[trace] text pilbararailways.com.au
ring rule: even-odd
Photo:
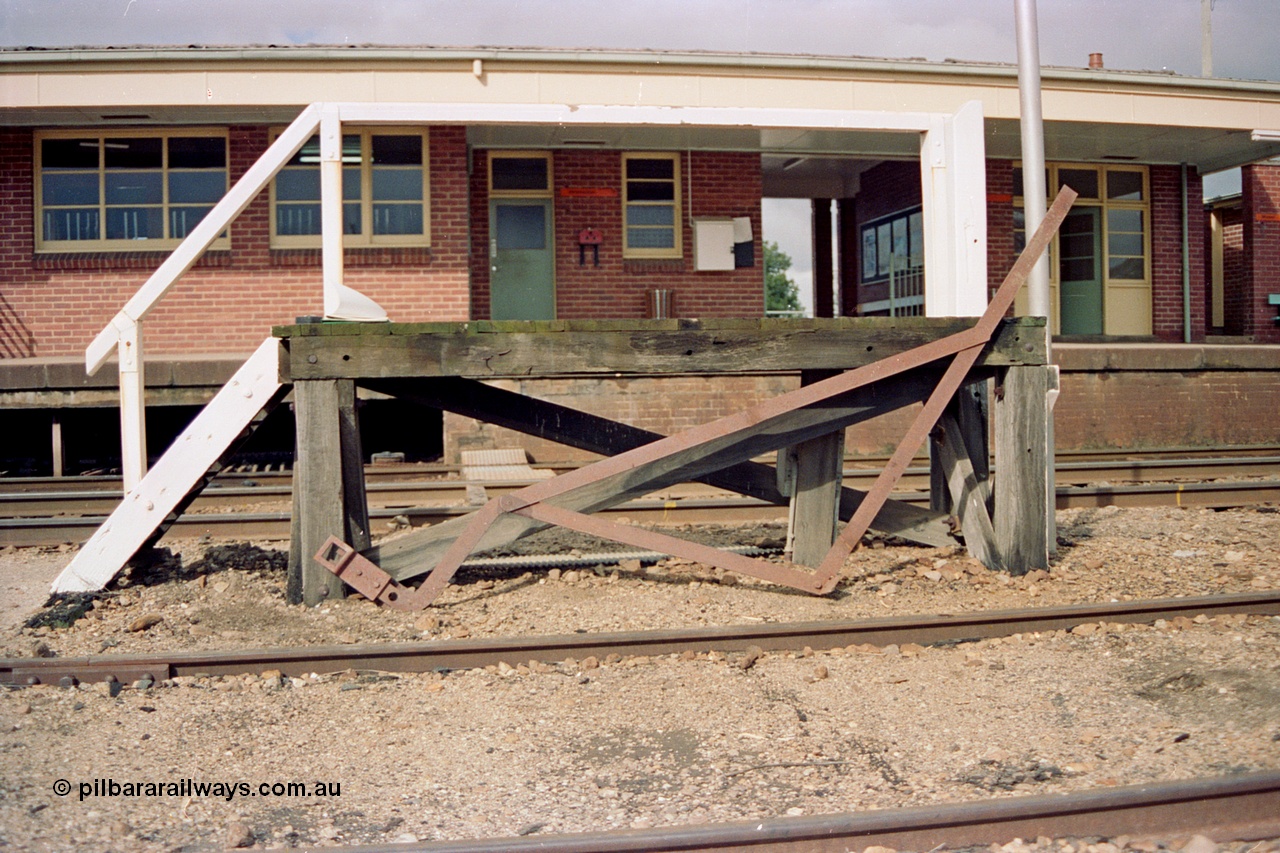
[[[57,796],[66,796],[76,789],[80,801],[90,798],[160,798],[164,797],[187,798],[220,798],[230,802],[236,798],[263,797],[341,797],[341,783],[328,781],[301,781],[253,783],[241,781],[211,781],[188,779],[167,781],[145,780],[118,780],[109,778],[73,783],[61,778],[52,785]]]

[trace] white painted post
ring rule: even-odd
[[[320,112],[320,162],[323,289],[325,316],[339,316],[344,274],[343,238],[342,132],[337,109],[332,105],[323,105]]]
[[[928,130],[923,133],[921,156],[925,250],[925,316],[934,317],[980,316],[988,302],[984,123],[981,102],[970,101],[952,116],[933,116]]]
[[[122,454],[121,465],[124,491],[127,495],[140,483],[147,469],[145,411],[145,379],[141,327],[140,323],[131,323],[121,329],[118,346],[119,361],[120,411]]]

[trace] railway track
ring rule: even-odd
[[[348,853],[490,853],[494,851],[556,853],[640,853],[644,851],[751,851],[755,853],[842,853],[877,846],[895,850],[982,849],[1018,838],[1114,838],[1118,836],[1167,838],[1199,834],[1220,840],[1249,841],[1280,837],[1280,771],[1239,776],[1124,787],[1064,795],[1014,797],[977,802],[806,817],[789,817],[696,826],[414,844],[368,845],[340,848]]]
[[[1108,506],[1194,506],[1220,508],[1280,502],[1280,456],[1262,448],[1229,456],[1145,457],[1128,454],[1089,459],[1064,457],[1057,464],[1057,505],[1059,509]],[[118,482],[112,478],[44,478],[0,480],[0,545],[53,545],[86,540],[120,500]],[[169,530],[169,537],[241,537],[286,538],[289,534],[291,474],[280,471],[240,471],[220,477]],[[437,465],[371,466],[367,469],[371,520],[376,524],[423,526],[471,512],[467,489],[476,485],[456,478],[456,470]],[[634,521],[656,523],[748,522],[785,519],[785,508],[725,493],[695,482],[674,487],[607,511]],[[928,505],[928,467],[920,465],[908,469],[894,498],[919,505]],[[844,471],[845,486],[867,488],[879,472],[879,467],[848,467]],[[527,481],[481,483],[490,498],[526,486]]]
[[[352,669],[386,672],[417,672],[458,670],[507,663],[607,657],[611,654],[649,656],[711,651],[732,652],[757,647],[765,651],[818,650],[857,645],[948,644],[1022,633],[1068,630],[1079,624],[1103,622],[1149,623],[1183,617],[1237,613],[1280,615],[1280,591],[1259,593],[1165,599],[911,617],[890,617],[868,620],[747,625],[536,637],[483,638],[428,642],[312,646],[224,651],[187,651],[134,655],[9,659],[0,661],[0,684],[19,685],[115,681],[125,684],[148,678],[155,683],[178,676],[259,674],[270,669],[292,677]]]
[[[901,850],[980,848],[1020,838],[1111,838],[1122,835],[1166,839],[1198,833],[1222,840],[1251,840],[1280,837],[1280,771],[1042,796],[1023,796],[900,809],[607,832],[349,847],[347,853],[525,851],[552,853],[624,853],[631,851],[769,851],[801,853],[859,850],[875,845]],[[0,683],[11,686],[110,681],[126,686],[141,678],[159,683],[178,676],[228,676],[274,669],[295,676],[352,669],[396,673],[470,668],[535,659],[553,661],[590,655],[673,655],[686,651],[740,651],[755,646],[771,651],[832,648],[855,644],[948,644],[1011,634],[1063,630],[1090,622],[1144,622],[1236,613],[1280,615],[1280,592],[1272,592],[928,616],[787,625],[752,624],[732,627],[563,636],[251,650],[0,660]]]

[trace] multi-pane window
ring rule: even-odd
[[[1051,164],[1045,171],[1051,198],[1059,186],[1069,186],[1080,195],[1074,204],[1078,207],[1096,207],[1102,210],[1102,243],[1105,247],[1104,275],[1108,281],[1125,281],[1140,282],[1149,280],[1147,242],[1149,226],[1149,200],[1146,167]],[[1016,251],[1020,252],[1025,245],[1025,217],[1022,207],[1022,169],[1015,166],[1013,177],[1015,201],[1014,222]],[[1050,258],[1057,259],[1056,240]],[[1051,260],[1051,269],[1056,277],[1056,260]]]
[[[66,132],[40,134],[36,141],[37,251],[125,249],[163,249],[175,247],[227,192],[228,181],[226,134],[206,131],[177,132],[139,131],[114,135]]]
[[[345,133],[342,142],[342,214],[344,246],[428,245],[428,159],[427,136],[421,132],[370,129]],[[321,216],[320,138],[312,136],[282,169],[272,184],[271,244],[276,247],[314,247],[320,244]]]
[[[1148,335],[1152,333],[1154,309],[1151,264],[1151,206],[1149,170],[1146,166],[1056,163],[1046,167],[1046,186],[1051,197],[1065,184],[1079,193],[1070,213],[1050,244],[1050,320],[1055,334],[1080,335]],[[1015,167],[1013,175],[1015,249],[1020,252],[1026,241],[1021,168]]]
[[[923,265],[923,240],[922,211],[918,208],[892,215],[864,225],[861,230],[862,282],[868,283],[887,279],[891,273],[917,269]]]
[[[624,214],[624,257],[680,257],[682,253],[680,199],[680,171],[679,154],[623,154]]]

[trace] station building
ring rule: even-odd
[[[344,282],[402,321],[764,317],[763,198],[811,199],[817,316],[972,314],[1008,271],[1024,240],[1016,68],[1004,65],[803,56],[510,49],[193,47],[0,51],[0,402],[32,461],[67,452],[65,445],[112,427],[114,371],[84,376],[83,349],[307,105],[333,103],[413,108],[422,121],[345,122],[341,138]],[[1057,435],[1063,448],[1273,444],[1279,391],[1280,165],[1280,84],[1083,67],[1042,72],[1048,186],[1070,185],[1081,197],[1051,248],[1051,329],[1064,376]],[[276,325],[323,313],[319,139],[303,144],[146,318],[148,400],[157,424],[202,401]],[[712,418],[799,381],[742,367],[742,373],[716,379],[547,380],[522,390],[665,433]],[[427,430],[429,450],[453,459],[460,449],[509,440],[490,428],[447,416],[407,437],[390,414],[367,449],[392,449]],[[1242,194],[1226,203],[1202,204],[1204,175],[1242,166]],[[850,430],[850,452],[875,454],[897,442],[891,435]],[[561,451],[523,441],[544,461]]]

